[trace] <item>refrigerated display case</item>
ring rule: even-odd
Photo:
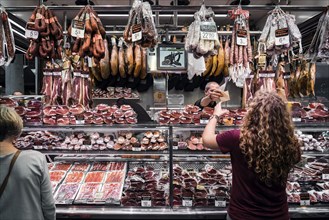
[[[43,126],[25,127],[23,134],[17,144],[26,149],[33,148],[42,152],[50,159],[54,158],[49,167],[57,209],[57,218],[120,218],[124,219],[135,218],[177,218],[190,219],[203,217],[225,219],[226,211],[229,201],[232,176],[229,154],[224,154],[217,150],[211,150],[203,147],[201,136],[205,125],[117,125],[112,127],[106,126]],[[327,172],[329,157],[329,126],[326,122],[319,124],[296,123],[296,133],[303,142],[303,160],[289,177],[287,188],[290,215],[292,219],[297,218],[328,218],[329,198],[328,194],[329,180]],[[218,126],[217,131],[239,128],[236,126]]]

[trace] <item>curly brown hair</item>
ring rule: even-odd
[[[300,145],[297,138],[294,134],[294,127],[292,123],[290,114],[285,103],[276,93],[259,91],[257,92],[255,97],[249,104],[248,112],[244,119],[244,122],[241,129],[240,142],[240,147],[247,160],[249,168],[253,168],[260,180],[269,186],[276,184],[285,185],[287,180],[288,174],[296,163],[300,162],[301,154]]]

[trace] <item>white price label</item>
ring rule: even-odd
[[[152,205],[151,200],[147,199],[149,200],[141,200],[141,206],[144,207],[151,207]]]
[[[310,204],[310,200],[300,200],[300,206],[309,206]]]
[[[275,31],[275,45],[279,46],[281,45],[285,45],[290,43],[289,34],[288,28],[282,28],[284,29],[279,29]]]
[[[132,26],[132,42],[134,42],[138,41],[142,39],[142,33],[141,24],[136,24]]]
[[[201,36],[200,38],[204,40],[216,40],[218,37],[217,33],[213,32],[201,32]]]
[[[84,125],[85,124],[85,120],[76,120],[76,125]]]
[[[36,39],[38,38],[39,32],[38,31],[26,29],[25,32],[25,37],[29,38]]]
[[[92,58],[90,57],[88,57],[88,67],[91,68],[92,68]]]
[[[142,32],[140,31],[141,32],[133,33],[132,36],[132,42],[134,42],[138,41],[142,39]]]
[[[134,147],[133,146],[132,151],[138,151],[136,152],[141,151],[141,147]]]
[[[204,40],[216,40],[218,39],[217,28],[215,23],[213,22],[201,22],[200,27],[200,38]]]
[[[301,122],[301,118],[292,118],[292,121],[295,122]]]
[[[178,150],[178,146],[173,146],[173,150]]]
[[[248,41],[247,36],[247,31],[242,29],[238,29],[237,32],[237,45],[243,46],[247,46]]]
[[[237,37],[237,45],[243,46],[247,46],[247,38],[239,37]]]
[[[94,194],[94,198],[97,199],[102,199],[104,194],[103,192],[97,192]]]
[[[215,207],[226,207],[226,201],[220,200],[215,200]]]
[[[290,79],[291,77],[291,75],[290,74],[286,74],[282,77],[285,79]]]
[[[207,119],[200,119],[200,124],[208,124],[209,120]]]
[[[192,207],[193,204],[192,199],[183,199],[182,202],[182,206],[187,207]]]
[[[322,179],[325,180],[329,180],[329,174],[326,173],[325,175],[323,172],[322,177]]]
[[[85,26],[84,22],[79,21],[75,20],[73,20],[72,23],[72,27],[71,34],[73,37],[84,38]]]
[[[275,73],[259,73],[259,77],[262,78],[274,78],[275,77]]]

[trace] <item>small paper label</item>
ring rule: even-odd
[[[295,122],[301,122],[301,118],[292,118],[292,121]]]
[[[215,200],[215,207],[226,207],[226,201],[220,200]]]
[[[53,72],[53,76],[61,76],[61,72]]]
[[[72,27],[71,34],[73,37],[84,38],[85,26],[85,25],[84,21],[73,20],[72,23]]]
[[[25,37],[28,38],[34,39],[38,39],[39,32],[34,30],[26,29],[25,32]]]
[[[151,199],[150,197],[142,197],[141,204],[142,207],[151,207],[152,206]]]
[[[141,40],[142,38],[141,24],[136,24],[132,26],[132,42],[135,42]]]
[[[192,207],[193,203],[192,198],[188,197],[190,198],[183,198],[182,202],[182,206],[187,207]]]
[[[81,125],[85,124],[85,120],[76,120],[76,125]]]
[[[92,58],[90,57],[86,58],[88,59],[88,67],[91,68],[92,68]]]
[[[300,193],[300,205],[302,206],[306,206],[310,205],[310,198],[309,193]]]
[[[103,192],[97,192],[94,194],[94,198],[97,199],[102,199],[104,194]]]
[[[178,146],[173,146],[173,150],[178,150]]]
[[[275,31],[275,45],[277,45],[277,46],[289,44],[290,40],[289,42],[289,33],[288,28],[282,28],[284,29],[279,29]]]
[[[73,76],[76,77],[81,77],[81,72],[73,72]]]
[[[274,78],[275,77],[275,73],[259,73],[259,77],[262,78]]]
[[[265,67],[266,65],[266,54],[260,54],[258,60],[258,66],[261,67]]]
[[[141,147],[132,147],[132,151],[138,151],[136,152],[141,151]]]
[[[237,45],[243,46],[247,46],[248,41],[247,38],[247,31],[242,29],[238,29],[237,32]]]
[[[285,73],[283,76],[284,79],[290,79],[291,77],[290,73]]]
[[[324,168],[326,169],[323,169],[322,174],[322,179],[325,180],[329,180],[329,169],[328,168]]]
[[[200,27],[200,38],[203,40],[218,40],[217,28],[215,23],[213,22],[201,22]]]
[[[208,124],[209,120],[207,119],[200,119],[200,124]]]

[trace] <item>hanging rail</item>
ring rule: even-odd
[[[182,12],[186,12],[193,13],[199,10],[201,6],[152,6],[152,11],[157,12],[155,11],[160,11],[166,13],[171,13],[175,11]],[[326,9],[327,5],[323,6],[305,5],[280,5],[280,9],[287,11],[321,11]],[[99,13],[112,12],[128,12],[131,8],[131,6],[121,5],[95,5],[91,6]],[[241,8],[252,11],[263,10],[271,10],[275,8],[275,5],[246,5]],[[227,10],[231,10],[237,7],[234,5],[207,5],[207,7],[211,7],[215,13],[223,12],[227,13]],[[11,7],[6,7],[7,11],[15,12],[24,11],[33,11],[35,8],[35,6],[15,6]],[[85,6],[78,6],[74,5],[70,6],[55,6],[49,5],[48,8],[52,10],[79,10]]]

